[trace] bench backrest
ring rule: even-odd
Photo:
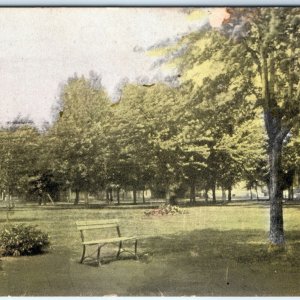
[[[108,219],[106,220],[96,220],[80,221],[76,221],[77,229],[80,231],[81,235],[82,241],[84,241],[84,231],[90,231],[100,229],[98,230],[110,228],[115,228],[117,231],[118,236],[120,237],[121,235],[119,227],[119,220],[117,219]]]

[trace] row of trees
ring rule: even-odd
[[[78,203],[80,192],[96,193],[105,189],[109,194],[113,188],[116,192],[118,202],[120,189],[132,190],[135,204],[137,192],[151,189],[155,197],[163,197],[167,195],[182,196],[188,189],[191,202],[196,200],[196,188],[203,191],[204,196],[208,199],[208,192],[212,191],[212,201],[216,201],[216,188],[220,187],[227,192],[227,197],[230,202],[232,186],[243,179],[249,189],[254,188],[261,184],[268,184],[267,151],[267,141],[260,110],[254,107],[255,102],[251,99],[247,102],[238,98],[233,101],[220,91],[220,99],[206,101],[192,100],[190,90],[194,87],[191,82],[175,88],[164,84],[146,85],[126,84],[122,87],[121,98],[117,103],[112,103],[101,85],[98,76],[98,85],[94,85],[95,78],[75,77],[69,79],[62,91],[57,111],[57,120],[53,125],[45,130],[38,130],[25,120],[19,118],[1,130],[1,188],[7,192],[38,197],[40,189],[50,193],[54,199],[57,191],[69,188],[76,192],[75,203]],[[293,176],[299,172],[300,153],[299,140],[295,135],[290,135],[285,144],[284,169],[286,188],[291,187],[293,182]]]

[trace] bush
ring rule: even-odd
[[[6,256],[10,256],[31,255],[42,253],[45,248],[49,245],[49,239],[48,235],[37,229],[36,230],[36,226],[32,226],[23,224],[9,224],[0,229],[0,255]]]

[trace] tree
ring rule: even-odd
[[[1,146],[0,149],[1,156],[0,169],[1,188],[9,198],[13,194],[21,195],[28,191],[28,185],[30,177],[36,175],[40,170],[40,159],[39,159],[41,150],[40,139],[40,135],[38,131],[34,126],[33,122],[25,118],[19,116],[11,122],[5,127],[1,128],[0,133]]]
[[[179,66],[179,70],[189,79],[197,74],[201,77],[194,80],[201,81],[198,93],[205,97],[204,91],[212,87],[216,90],[216,94],[225,92],[231,95],[231,99],[254,102],[256,106],[262,108],[268,140],[268,148],[270,183],[270,226],[269,239],[272,244],[283,245],[285,241],[284,237],[282,203],[283,189],[282,184],[282,148],[284,141],[292,128],[298,124],[299,116],[300,85],[299,76],[299,40],[300,34],[298,28],[300,20],[300,8],[235,8],[228,10],[230,17],[224,21],[220,29],[205,28],[201,31],[193,33],[183,37],[178,44],[178,48],[184,49],[184,54],[176,56],[175,61]],[[213,66],[213,70],[205,74],[208,65]]]
[[[64,87],[61,96],[61,105],[57,120],[54,125],[48,133],[49,153],[52,163],[51,168],[57,178],[65,182],[65,185],[70,187],[75,190],[76,196],[74,204],[78,204],[80,191],[88,192],[103,188],[105,179],[105,171],[104,166],[103,153],[105,142],[105,137],[103,133],[103,129],[109,120],[109,105],[108,98],[102,88],[99,79],[97,79],[95,73],[91,73],[91,79],[79,78],[70,78]]]
[[[244,76],[250,72],[243,71],[246,67],[256,71],[261,75],[259,79],[252,73],[253,86],[255,86],[255,80],[258,82],[255,95],[258,103],[263,109],[265,125],[268,137],[268,146],[270,177],[270,233],[269,238],[272,243],[278,245],[284,244],[284,237],[282,203],[283,192],[282,179],[282,146],[285,139],[299,118],[300,83],[299,78],[299,40],[300,34],[297,29],[300,21],[300,9],[272,8],[252,9],[233,11],[231,21],[241,27],[245,32],[247,27],[248,32],[245,37],[241,39],[241,34],[234,38],[234,32],[231,33],[233,48],[233,53],[237,51],[241,51],[250,58],[248,62],[239,61],[239,68],[241,68]]]
[[[162,132],[170,127],[165,125],[168,124],[168,109],[170,104],[176,97],[176,91],[170,87],[162,84],[154,85],[149,87],[132,84],[127,84],[122,88],[120,101],[114,105],[114,116],[109,134],[115,142],[114,149],[119,149],[113,161],[114,169],[119,169],[122,175],[118,175],[120,185],[124,188],[128,187],[133,190],[134,203],[136,203],[136,190],[143,190],[147,187],[152,189],[158,186],[169,187],[169,181],[172,171],[168,169],[171,158],[168,151],[160,146],[159,142]]]
[[[242,124],[236,124],[234,132],[232,135],[224,135],[216,147],[226,155],[220,163],[222,170],[218,171],[221,176],[219,180],[228,191],[230,196],[230,190],[234,183],[242,179],[246,180],[248,189],[255,188],[257,190],[259,183],[263,181],[266,170],[265,166],[267,158],[266,155],[266,138],[262,120],[257,113],[253,118],[243,122]]]

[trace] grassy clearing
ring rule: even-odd
[[[0,264],[0,296],[15,295],[62,296],[81,295],[87,296],[108,295],[148,295],[152,296],[191,295],[223,296],[236,295],[261,296],[300,295],[300,229],[300,206],[286,206],[285,211],[285,221],[288,241],[285,253],[269,253],[267,244],[268,216],[268,204],[247,202],[222,206],[204,206],[187,208],[188,214],[170,216],[146,217],[143,209],[81,209],[77,208],[61,209],[47,207],[31,208],[18,208],[10,214],[10,222],[37,224],[39,228],[49,233],[52,245],[47,254],[29,257],[2,258]],[[124,234],[141,236],[138,249],[141,257],[138,261],[128,258],[117,261],[109,257],[100,269],[91,264],[79,264],[81,250],[79,234],[76,230],[75,221],[96,218],[120,218]],[[6,220],[6,211],[0,211],[0,220]],[[114,253],[115,249],[109,247],[105,250],[107,255]]]

